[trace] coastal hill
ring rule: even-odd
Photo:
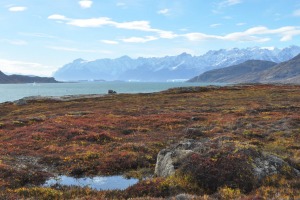
[[[246,82],[250,81],[251,82],[257,78],[259,73],[260,73],[265,70],[269,69],[277,64],[273,62],[269,61],[254,60],[250,60],[243,63],[236,65],[231,66],[224,68],[209,71],[202,74],[190,80],[190,82],[225,82],[229,83]]]
[[[176,56],[154,57],[145,58],[141,57],[137,58],[132,58],[125,56],[114,59],[100,59],[92,61],[88,61],[83,59],[78,59],[58,69],[54,74],[55,79],[61,81],[94,80],[101,80],[112,81],[117,80],[130,81],[158,81],[162,82],[169,81],[187,80],[193,77],[209,70],[218,69],[242,63],[248,60],[263,60],[278,63],[284,62],[294,57],[300,53],[300,47],[296,46],[291,46],[283,49],[273,48],[265,48],[255,47],[240,49],[236,48],[230,49],[211,50],[204,54],[199,56],[195,56],[185,53]]]
[[[281,63],[269,69],[270,70],[263,71],[260,77],[260,82],[266,83],[269,82],[289,83],[295,83],[300,84],[300,53],[299,55],[292,59],[286,62]]]
[[[300,53],[299,55],[288,61],[277,64],[273,62],[265,61],[254,60],[250,60],[240,64],[227,67],[219,69],[208,71],[204,73],[189,80],[189,82],[209,82],[232,83],[287,83],[300,84]]]
[[[16,75],[7,75],[0,71],[0,84],[6,84],[23,83],[55,83],[59,82],[57,81],[52,77],[42,77],[34,76]]]

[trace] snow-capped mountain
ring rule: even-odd
[[[177,56],[168,56],[164,57],[142,58],[133,59],[127,56],[125,56],[115,59],[101,59],[93,61],[86,61],[82,59],[75,60],[71,63],[65,65],[54,73],[54,77],[58,80],[64,81],[87,80],[105,80],[109,81],[116,80],[122,80],[127,81],[131,80],[140,81],[159,81],[182,80],[189,79],[206,71],[225,67],[242,63],[248,60],[261,60],[270,61],[278,63],[289,60],[300,53],[300,47],[296,46],[292,46],[282,49],[266,47],[266,48],[255,47],[242,49],[235,48],[226,50],[224,49],[209,51],[203,55],[199,56],[193,56],[187,53],[183,53]]]

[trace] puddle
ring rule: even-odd
[[[132,185],[136,184],[138,181],[138,179],[127,179],[121,176],[98,176],[90,178],[87,177],[83,178],[77,178],[65,176],[58,176],[58,177],[50,179],[42,186],[48,187],[55,184],[58,184],[66,186],[72,186],[89,187],[93,189],[100,190],[112,190],[116,189],[123,190],[127,188]]]

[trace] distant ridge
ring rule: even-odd
[[[242,49],[235,48],[226,50],[227,49],[213,50],[209,51],[203,55],[199,56],[195,56],[185,53],[176,56],[172,56],[145,58],[140,57],[135,59],[125,56],[114,59],[100,59],[93,61],[88,61],[81,59],[77,59],[70,63],[63,66],[54,73],[55,80],[66,81],[89,80],[102,80],[111,81],[115,80],[130,81],[164,81],[187,80],[206,71],[217,69],[239,64],[249,60],[263,60],[278,63],[289,60],[300,53],[300,47],[296,46],[291,46],[283,49],[273,48],[267,48],[253,47]]]
[[[283,62],[263,72],[262,73],[260,77],[260,82],[264,83],[267,82],[290,83],[295,83],[300,84],[300,54],[298,55],[292,59],[286,62]]]
[[[277,64],[277,63],[269,61],[254,60],[250,60],[243,63],[219,69],[209,71],[202,74],[189,80],[189,82],[209,82],[230,83],[250,82],[254,82],[257,81],[258,75],[260,73],[265,70],[269,69]]]
[[[55,83],[59,82],[57,81],[52,77],[42,77],[34,76],[16,75],[7,75],[0,71],[0,84],[6,84],[23,83]]]
[[[277,64],[273,62],[265,61],[254,60],[250,60],[240,64],[227,67],[206,72],[189,80],[189,82],[208,82],[231,83],[281,83],[300,84],[300,53],[299,55],[288,61]]]

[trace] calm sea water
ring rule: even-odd
[[[218,84],[196,83],[174,82],[157,83],[135,82],[85,82],[83,83],[64,83],[38,84],[40,83],[32,84],[0,84],[0,102],[12,101],[20,99],[24,97],[33,96],[61,96],[68,95],[91,94],[107,94],[108,90],[111,89],[117,91],[117,93],[141,93],[156,92],[176,87],[195,86],[216,85]]]

